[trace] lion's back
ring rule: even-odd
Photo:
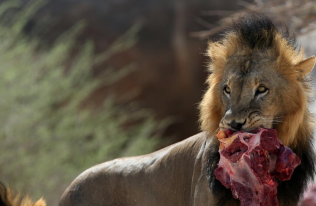
[[[205,136],[201,133],[188,139],[158,151],[150,154],[136,157],[120,158],[97,165],[85,171],[76,178],[66,190],[61,198],[60,206],[85,206],[89,205],[98,206],[145,206],[149,205],[153,206],[157,205],[172,206],[182,202],[190,203],[190,190],[192,179],[192,174],[197,155],[202,144],[205,140]],[[176,187],[180,185],[184,187]]]
[[[127,158],[117,159],[100,164],[86,170],[75,179],[67,189],[63,195],[60,202],[60,206],[73,206],[71,205],[82,206],[92,205],[97,206],[113,206],[128,205],[132,206],[135,201],[140,199],[135,196],[135,185],[140,185],[143,183],[140,181],[142,174],[145,174],[147,165],[143,161],[140,165],[139,157]],[[139,190],[144,187],[138,187]],[[137,193],[142,192],[138,190]]]

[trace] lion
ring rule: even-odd
[[[19,193],[16,197],[14,194],[13,190],[12,190],[8,188],[2,183],[0,181],[0,206],[46,206],[46,204],[44,200],[42,198],[37,201],[34,204],[28,196],[24,197],[21,197],[21,195]]]
[[[200,104],[200,120],[202,132],[175,144],[150,154],[136,157],[120,158],[97,165],[85,171],[74,180],[62,195],[59,206],[162,206],[231,206],[240,205],[239,200],[234,199],[230,190],[225,188],[213,175],[219,161],[219,142],[214,136],[217,130],[229,129],[234,130],[250,131],[258,127],[275,128],[282,143],[292,149],[300,158],[302,163],[295,170],[290,180],[280,183],[278,187],[278,199],[281,206],[296,206],[308,182],[315,173],[315,157],[312,146],[314,121],[307,107],[312,94],[308,76],[315,64],[315,56],[304,59],[304,51],[297,46],[295,40],[289,33],[277,29],[269,18],[261,14],[248,14],[235,22],[233,27],[228,30],[222,39],[215,42],[210,42],[207,54],[210,58],[209,68],[210,74],[207,80],[209,87]]]

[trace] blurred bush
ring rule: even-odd
[[[15,189],[30,194],[34,199],[42,196],[48,201],[48,205],[57,205],[58,200],[64,190],[77,175],[86,169],[94,165],[116,157],[143,154],[153,151],[158,143],[157,132],[164,124],[156,122],[151,118],[151,113],[138,107],[136,103],[127,103],[122,106],[115,104],[115,96],[108,97],[102,107],[97,109],[92,109],[82,106],[84,101],[88,98],[90,93],[102,84],[111,84],[135,69],[135,65],[130,65],[116,73],[110,69],[100,77],[93,77],[91,71],[94,66],[107,59],[111,54],[120,52],[134,44],[134,35],[137,30],[137,26],[132,28],[109,47],[107,51],[99,55],[94,55],[94,45],[88,40],[78,52],[74,52],[75,37],[83,26],[81,22],[58,38],[52,47],[44,50],[36,39],[27,38],[21,32],[26,21],[37,8],[41,6],[42,1],[37,1],[16,13],[8,19],[6,11],[14,5],[9,1],[0,8],[0,15],[4,17],[0,23],[0,139],[0,179]]]

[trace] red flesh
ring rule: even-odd
[[[276,178],[282,181],[289,180],[294,170],[301,162],[299,158],[287,147],[282,144],[277,138],[277,132],[273,129],[265,129],[261,128],[255,130],[250,133],[242,132],[233,132],[229,130],[225,130],[226,138],[220,138],[220,159],[218,167],[215,171],[215,177],[227,188],[231,188],[234,198],[241,200],[241,206],[278,206],[277,193],[277,188],[278,184]]]

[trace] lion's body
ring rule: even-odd
[[[206,133],[200,133],[183,141],[148,155],[143,156],[117,159],[95,166],[89,169],[76,178],[64,194],[61,201],[60,206],[102,206],[173,206],[177,205],[186,206],[193,206],[212,205],[213,200],[211,191],[208,187],[208,182],[205,173],[205,167],[209,153],[208,150],[212,140],[207,138]]]
[[[223,40],[210,44],[208,54],[211,59],[210,68],[211,74],[208,79],[209,88],[200,105],[200,117],[201,127],[204,132],[164,149],[151,154],[138,157],[125,158],[107,162],[89,169],[76,178],[62,196],[60,206],[81,206],[85,205],[104,206],[176,206],[236,206],[240,204],[238,200],[234,199],[230,190],[224,187],[214,176],[214,171],[217,167],[219,159],[218,146],[219,142],[213,135],[218,128],[249,131],[259,127],[273,128],[277,129],[278,135],[283,144],[290,147],[301,159],[301,165],[296,168],[290,180],[280,183],[278,187],[278,199],[281,206],[296,206],[308,182],[315,175],[315,156],[312,148],[313,132],[313,119],[307,107],[311,92],[310,86],[306,76],[314,66],[315,56],[304,60],[303,51],[295,48],[295,42],[284,33],[276,29],[272,23],[267,17],[260,15],[250,15],[237,23],[235,28],[229,31]]]

